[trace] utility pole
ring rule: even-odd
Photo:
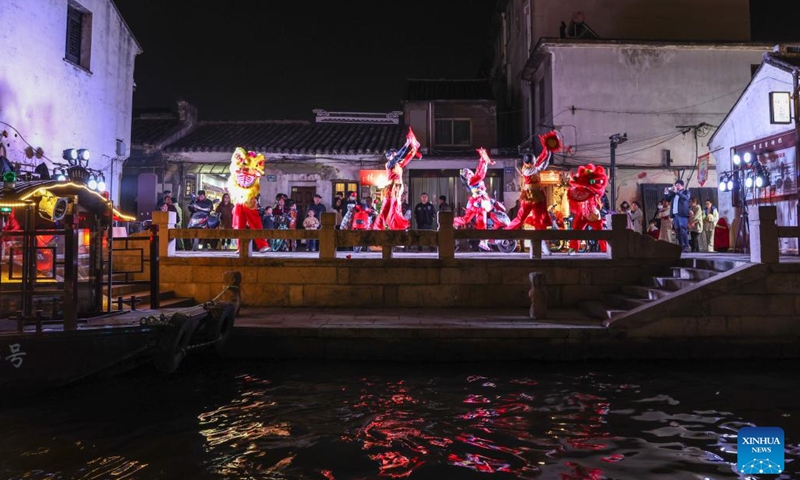
[[[620,134],[612,134],[609,138],[610,142],[610,170],[611,186],[610,207],[612,211],[616,211],[616,192],[615,179],[616,175],[615,171],[616,167],[616,149],[618,145],[627,141],[627,133]]]

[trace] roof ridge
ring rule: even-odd
[[[313,123],[306,120],[275,119],[265,119],[263,120],[204,120],[198,121],[198,124],[208,125],[211,124],[286,124],[309,125]]]

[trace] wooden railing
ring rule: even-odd
[[[643,236],[628,229],[626,215],[612,215],[612,230],[469,230],[453,229],[453,212],[441,212],[439,216],[439,230],[373,231],[339,230],[335,228],[335,213],[323,213],[320,230],[289,230],[185,229],[165,228],[175,220],[168,217],[173,212],[153,212],[153,221],[165,235],[161,235],[160,253],[162,257],[176,256],[176,241],[182,239],[202,239],[211,240],[236,239],[239,245],[246,245],[250,247],[239,249],[238,254],[241,258],[251,258],[253,239],[280,239],[289,240],[314,239],[319,241],[319,259],[336,259],[337,248],[368,245],[381,247],[383,259],[392,258],[394,246],[420,247],[436,247],[439,259],[454,259],[456,240],[484,239],[530,241],[530,258],[542,258],[542,241],[568,240],[607,242],[606,258],[617,259],[636,257],[636,252],[641,252],[641,248],[628,248],[631,241],[641,242]],[[658,242],[665,249],[667,242]]]

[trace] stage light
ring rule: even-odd
[[[748,174],[748,175],[745,181],[745,187],[748,188],[752,188],[754,181],[752,174]]]
[[[755,168],[756,169],[754,182],[756,188],[762,188],[770,186],[771,182],[770,173],[761,163],[756,163]]]
[[[104,177],[105,176],[101,173],[98,177],[97,184],[97,191],[102,193],[106,191],[106,183]]]
[[[745,164],[750,164],[750,163],[752,160],[752,156],[750,152],[746,152],[745,154],[744,152],[743,159]]]
[[[740,165],[741,161],[741,157],[737,154],[733,155],[733,164],[737,166]]]
[[[732,192],[734,188],[735,184],[735,183],[732,176],[730,176],[727,181],[727,190],[728,192]]]
[[[94,174],[91,174],[87,183],[88,188],[92,190],[96,190],[98,185],[98,183],[96,178]]]
[[[727,190],[727,177],[725,174],[721,179],[718,187],[720,192],[726,192]]]
[[[62,157],[66,160],[73,162],[77,160],[78,158],[78,150],[73,148],[71,148],[63,150]]]

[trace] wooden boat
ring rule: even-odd
[[[114,221],[134,220],[115,210],[107,196],[88,188],[85,181],[90,175],[82,165],[70,165],[68,181],[42,179],[17,182],[13,172],[5,172],[0,197],[0,360],[0,398],[25,394],[67,384],[92,375],[149,362],[162,372],[173,373],[189,351],[206,348],[220,352],[231,332],[240,304],[239,287],[241,280],[240,272],[227,272],[223,281],[226,287],[214,299],[186,308],[159,309],[157,229],[145,237],[137,238],[139,245],[130,246],[127,241],[116,249],[112,226]],[[112,300],[112,286],[120,284],[147,284],[151,293],[151,308],[138,310],[136,298]]]
[[[123,310],[78,320],[76,330],[64,329],[64,322],[46,321],[31,325],[16,319],[0,319],[0,395],[25,395],[71,383],[96,374],[119,371],[148,363],[164,374],[174,372],[189,352],[205,349],[221,354],[232,331],[240,303],[239,286],[241,279],[239,272],[228,272],[228,284],[220,295],[210,301],[188,308],[151,310]]]

